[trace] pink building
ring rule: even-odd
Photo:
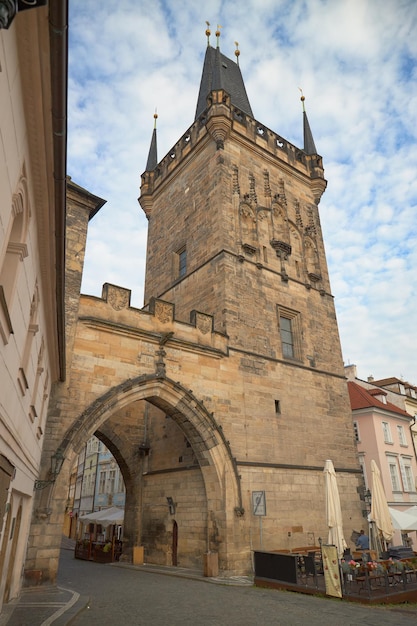
[[[410,414],[390,401],[389,396],[390,392],[371,383],[355,379],[347,381],[352,411],[354,434],[357,444],[359,460],[363,470],[366,488],[371,488],[371,459],[375,460],[380,470],[387,500],[390,507],[400,511],[404,511],[417,503],[416,479],[417,473],[417,465],[412,435],[410,427],[414,420]],[[394,545],[403,544],[403,538],[400,531],[396,531],[393,541]]]

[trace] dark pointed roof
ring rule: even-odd
[[[212,46],[207,46],[196,110],[195,120],[199,117],[207,107],[207,97],[213,91],[222,89],[230,95],[232,105],[233,105],[253,118],[252,110],[248,98],[240,69],[238,64],[221,53],[218,46],[215,50]]]
[[[317,154],[317,152],[314,141],[313,137],[305,110],[303,112],[303,118],[304,140],[304,152],[309,155],[313,155]]]
[[[157,139],[156,122],[156,118],[154,115],[155,119],[155,123],[152,135],[152,137],[145,171],[153,171],[156,167],[158,162],[157,157]]]

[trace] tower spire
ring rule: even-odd
[[[206,33],[208,40],[203,67],[199,93],[197,103],[195,120],[207,109],[207,98],[212,91],[222,89],[230,95],[232,105],[239,109],[246,114],[253,118],[253,114],[246,91],[239,65],[239,59],[240,51],[235,49],[235,55],[237,59],[236,63],[221,53],[219,43],[221,26],[217,24],[217,29],[215,33],[217,41],[217,48],[212,47],[209,42],[209,34],[211,31],[207,28]]]
[[[153,171],[156,167],[158,161],[157,156],[157,135],[156,122],[158,115],[155,108],[154,119],[154,126],[151,141],[146,167],[146,171]]]
[[[301,93],[301,97],[300,99],[302,103],[303,113],[303,123],[304,145],[304,152],[309,155],[317,154],[317,152],[314,141],[312,133],[310,127],[306,111],[305,110],[305,97],[301,88],[299,88]]]

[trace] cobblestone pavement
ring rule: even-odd
[[[417,623],[417,604],[386,607],[370,607],[333,599],[308,596],[303,594],[256,588],[244,577],[228,579],[204,579],[197,573],[181,568],[156,568],[149,566],[138,568],[124,564],[98,564],[74,559],[72,550],[66,549],[61,554],[58,588],[49,592],[40,588],[24,593],[6,621],[0,621],[0,626],[113,626],[215,626],[346,626],[362,624],[369,626],[410,626]]]

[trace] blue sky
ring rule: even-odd
[[[100,296],[103,282],[111,282],[132,290],[132,306],[142,307],[147,221],[138,204],[140,177],[145,168],[153,125],[153,111],[158,110],[158,155],[161,160],[194,120],[206,40],[206,20],[211,23],[212,45],[217,24],[221,24],[221,52],[234,59],[235,40],[240,43],[240,66],[255,119],[298,146],[302,146],[302,112],[299,87],[303,87],[309,119],[317,149],[323,159],[328,186],[319,208],[345,363],[357,364],[359,378],[397,376],[417,385],[417,71],[417,2],[413,0],[266,0],[208,0],[203,4],[188,0],[121,0],[116,4],[85,0],[70,0],[70,48],[68,173],[75,182],[108,201],[90,224],[82,292]]]

